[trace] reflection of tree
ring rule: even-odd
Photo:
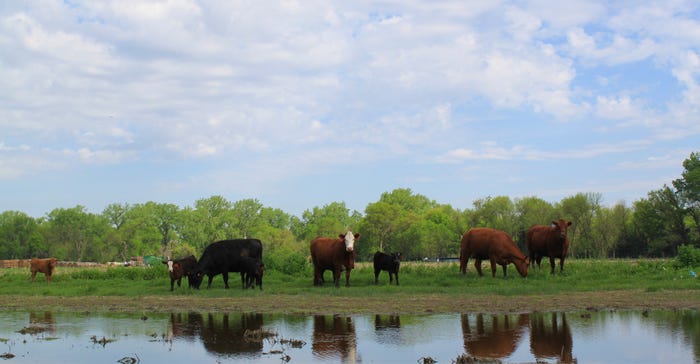
[[[643,314],[644,318],[651,320],[656,324],[657,330],[668,331],[668,335],[664,335],[664,337],[674,337],[681,336],[686,344],[692,347],[694,355],[696,359],[700,358],[700,314],[695,310],[683,310],[679,311],[645,311]]]
[[[400,337],[399,332],[401,327],[400,316],[396,315],[380,315],[376,314],[375,317],[375,330],[376,338],[377,342],[381,343],[390,344],[400,344],[397,339]]]
[[[577,362],[573,357],[572,351],[573,341],[570,328],[567,321],[565,313],[556,313],[546,314],[538,313],[532,315],[530,321],[531,332],[530,337],[530,344],[531,350],[537,359],[544,358],[556,358],[558,362],[567,363]],[[544,319],[551,315],[549,323]]]
[[[472,316],[464,314],[461,318],[465,352],[473,356],[479,358],[498,359],[510,356],[515,350],[529,322],[529,316],[525,314],[519,314],[514,318],[508,315],[490,315],[490,325],[482,314],[477,314],[475,318]]]
[[[330,316],[316,315],[314,317],[312,351],[314,355],[327,359],[334,358],[340,358],[344,362],[356,362],[356,347],[357,341],[356,337],[355,326],[351,317],[336,315]]]
[[[249,354],[262,352],[263,346],[262,341],[250,341],[244,339],[245,330],[257,330],[261,328],[263,323],[263,315],[253,313],[245,314],[224,314],[218,315],[210,314],[204,315],[192,312],[171,314],[169,325],[169,331],[174,339],[181,338],[189,340],[195,340],[199,337],[207,351],[219,355]]]

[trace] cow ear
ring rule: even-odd
[[[339,238],[342,239],[346,238],[345,237],[345,235],[343,234],[339,234]]]
[[[553,227],[557,225],[559,223],[556,221],[552,220],[551,224],[552,224]]]
[[[361,234],[357,233],[355,235],[354,233],[355,240],[359,240],[360,239],[360,235]]]
[[[569,220],[567,223],[567,226],[571,226],[572,224],[571,220],[570,222]]]

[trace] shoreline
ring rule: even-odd
[[[313,294],[315,295],[268,294],[262,291],[259,295],[241,297],[209,298],[186,295],[153,295],[133,297],[121,296],[53,296],[31,295],[0,295],[0,308],[7,310],[31,310],[117,312],[154,312],[159,313],[182,312],[242,312],[300,314],[407,314],[504,313],[559,312],[593,310],[621,310],[625,309],[648,310],[662,309],[671,310],[700,309],[700,290],[662,290],[651,292],[638,290],[578,292],[559,294],[506,296],[502,295],[459,295],[439,294],[399,295],[375,297],[355,297]]]

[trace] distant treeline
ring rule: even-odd
[[[406,260],[458,256],[461,235],[471,227],[491,227],[508,232],[526,254],[523,232],[533,224],[548,224],[559,217],[573,222],[569,232],[571,244],[570,256],[583,258],[634,257],[667,257],[676,255],[680,245],[700,246],[700,153],[694,151],[683,163],[684,171],[679,178],[628,206],[621,202],[611,207],[602,205],[601,194],[593,192],[575,194],[553,204],[535,196],[512,199],[506,196],[484,197],[474,202],[471,209],[459,210],[403,188],[383,193],[378,201],[368,204],[363,213],[349,210],[342,201],[304,211],[301,217],[291,215],[279,209],[263,206],[257,199],[247,199],[231,202],[218,195],[196,201],[193,207],[180,207],[173,204],[150,202],[139,204],[110,204],[99,214],[89,212],[82,206],[55,209],[40,218],[33,218],[20,211],[5,211],[0,214],[0,259],[21,259],[53,256],[61,260],[107,262],[128,260],[133,256],[153,255],[178,257],[188,254],[199,255],[205,246],[215,241],[228,238],[255,237],[264,241],[264,256],[276,259],[278,266],[289,260],[297,262],[306,258],[310,240],[318,236],[335,236],[349,229],[362,235],[356,244],[357,260],[368,260],[375,251],[401,251]]]

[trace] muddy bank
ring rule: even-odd
[[[250,312],[273,313],[328,314],[374,313],[379,314],[406,313],[471,313],[488,312],[492,313],[621,309],[700,309],[700,290],[676,290],[649,292],[638,290],[619,291],[604,291],[532,296],[468,295],[429,294],[417,295],[398,295],[375,297],[346,297],[330,295],[304,295],[264,294],[246,297],[210,298],[192,296],[160,295],[133,297],[109,296],[83,296],[77,297],[0,295],[0,308],[15,310],[34,309],[59,311],[124,312]]]

